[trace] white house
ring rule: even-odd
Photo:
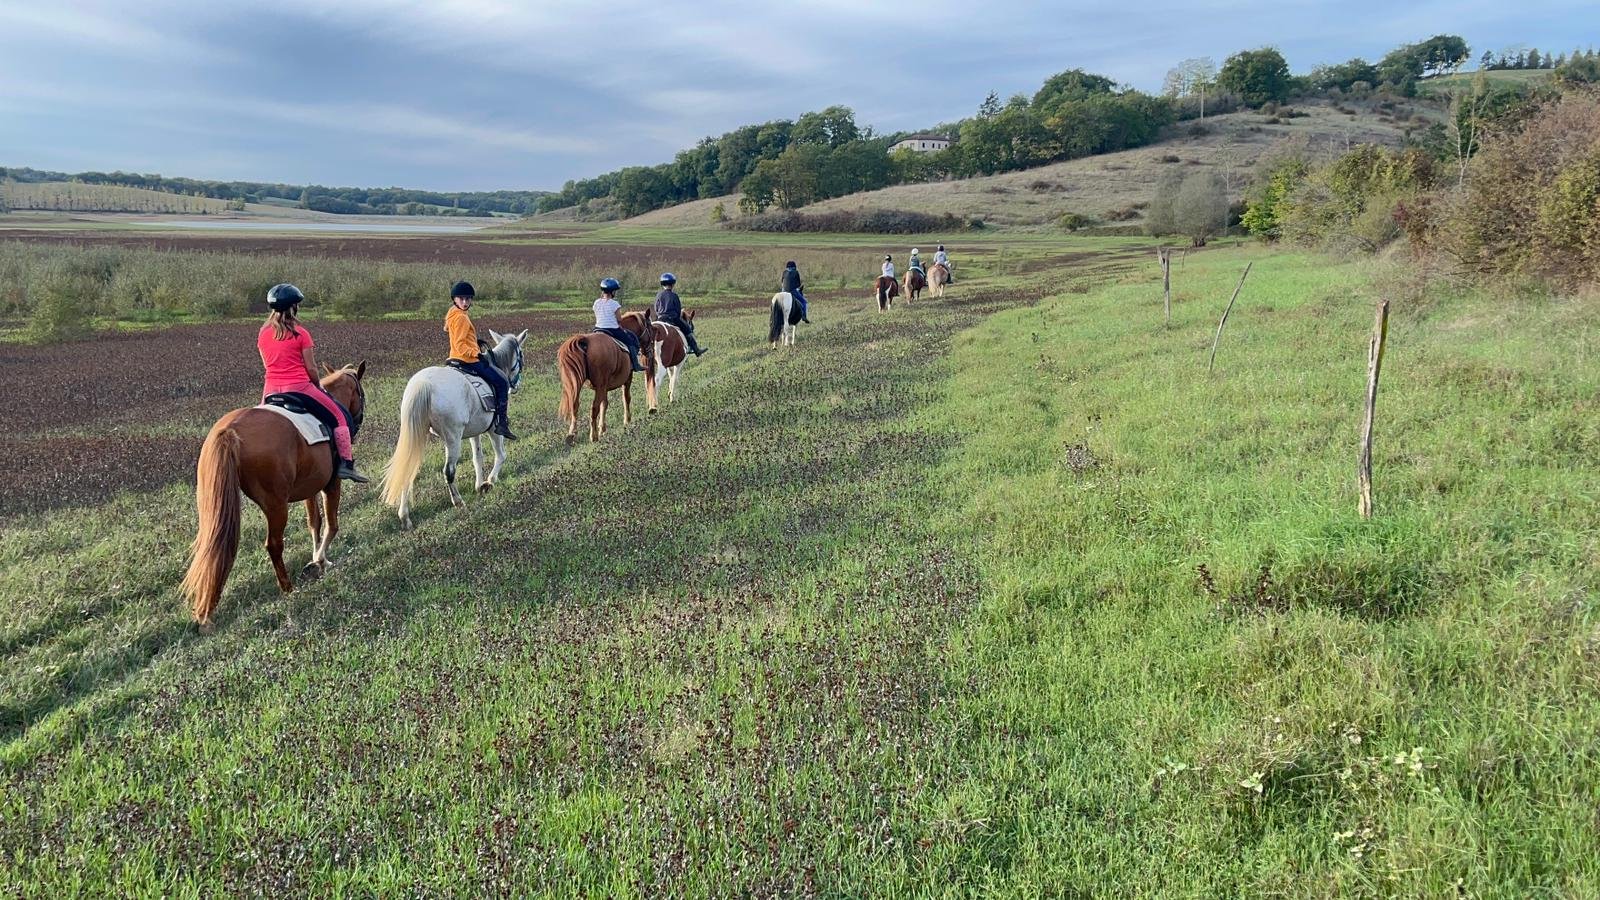
[[[947,137],[940,135],[921,133],[909,136],[892,145],[889,149],[891,153],[904,149],[909,149],[916,152],[935,152],[943,150],[949,147],[951,142]]]

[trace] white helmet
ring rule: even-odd
[[[911,255],[919,255],[919,250],[915,248],[914,247],[911,251]]]

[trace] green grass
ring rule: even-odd
[[[0,878],[23,895],[821,894],[1590,896],[1600,890],[1595,819],[1600,638],[1593,606],[1598,431],[1586,413],[1600,384],[1593,303],[1526,296],[1397,294],[1378,425],[1376,519],[1355,517],[1354,464],[1372,300],[1395,280],[1386,267],[1232,248],[1193,254],[1176,269],[1173,324],[1163,328],[1154,255],[1118,245],[1067,265],[1045,247],[940,301],[883,316],[854,299],[820,302],[796,349],[767,352],[755,315],[708,320],[701,333],[719,352],[688,368],[679,404],[590,446],[564,450],[553,425],[553,377],[530,377],[512,407],[524,433],[503,486],[459,513],[446,507],[435,454],[423,472],[418,531],[404,534],[364,490],[347,513],[332,575],[285,599],[274,593],[254,511],[215,637],[194,635],[173,596],[193,511],[187,488],[7,523],[0,545]],[[360,452],[374,461],[390,443],[403,373],[381,373]],[[1216,316],[1246,259],[1256,260],[1209,378],[1204,365]],[[291,564],[306,557],[304,531],[291,528]]]

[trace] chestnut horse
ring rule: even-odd
[[[575,441],[578,403],[583,385],[587,382],[594,393],[590,421],[590,441],[597,442],[605,430],[605,416],[610,392],[620,387],[624,394],[624,424],[631,424],[631,384],[633,372],[628,352],[614,339],[603,333],[591,332],[571,336],[557,350],[557,366],[563,392],[559,412],[569,425],[566,441],[570,446]],[[627,313],[618,319],[620,326],[644,338],[650,327],[650,313]],[[653,343],[641,339],[641,354],[648,369]]]
[[[934,263],[930,268],[928,278],[931,296],[938,298],[943,298],[945,285],[949,282],[950,273],[944,264]]]
[[[885,275],[876,278],[876,294],[880,311],[889,309],[892,305],[892,299],[899,294],[899,285],[897,279]]]
[[[687,356],[687,342],[683,333],[677,326],[657,321],[650,324],[652,330],[650,340],[653,344],[653,353],[645,361],[647,372],[645,377],[649,414],[657,413],[661,381],[667,377],[669,402],[675,402],[675,391],[680,369]],[[691,324],[695,314],[693,310],[683,312],[684,319]]]
[[[342,482],[333,478],[334,460],[328,443],[307,444],[294,424],[276,412],[251,408],[231,410],[216,422],[203,443],[198,461],[196,494],[199,528],[191,549],[191,561],[181,589],[190,604],[194,621],[208,629],[238,551],[242,510],[241,491],[261,508],[267,523],[266,546],[282,593],[294,590],[283,559],[283,540],[290,503],[304,501],[313,542],[313,556],[301,575],[315,578],[329,567],[328,548],[337,531]],[[364,416],[365,395],[361,384],[366,363],[335,370],[325,366],[321,386],[348,411],[352,437],[357,432]]]
[[[905,274],[904,295],[907,302],[917,299],[920,293],[928,285],[921,269],[912,268]]]

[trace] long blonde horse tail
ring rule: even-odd
[[[414,378],[407,385],[401,404],[399,437],[393,454],[384,469],[381,495],[384,503],[392,507],[398,507],[412,486],[419,471],[426,448],[431,412],[432,385],[426,378]]]
[[[576,422],[582,385],[587,378],[587,337],[573,337],[563,343],[558,351],[558,367],[562,388],[562,396],[558,409],[559,415],[570,424]]]
[[[197,623],[207,624],[218,603],[225,583],[235,560],[239,544],[242,506],[238,468],[240,437],[230,426],[214,427],[203,444],[197,467],[196,505],[200,525],[191,548],[191,560],[181,588]]]

